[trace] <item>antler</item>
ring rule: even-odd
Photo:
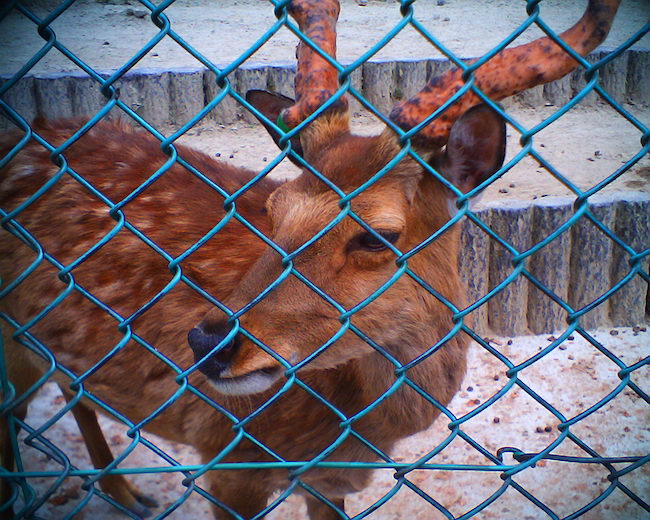
[[[298,64],[295,81],[296,103],[282,113],[282,121],[290,127],[295,127],[303,121],[333,96],[339,87],[337,69],[305,43],[300,41],[297,51]],[[336,58],[336,25],[340,9],[339,0],[293,0],[289,7],[289,12],[299,24],[299,29],[332,58]],[[329,109],[338,112],[347,112],[348,105],[346,97],[341,97]]]
[[[517,47],[500,52],[474,72],[475,85],[495,102],[532,87],[558,79],[569,73],[577,66],[577,62],[558,45],[549,38],[545,37]],[[390,119],[403,129],[409,131],[437,109],[464,85],[462,70],[457,69],[432,79],[417,95],[395,106],[391,112]],[[590,0],[587,9],[577,24],[560,35],[561,39],[582,56],[588,54],[606,38],[621,0]],[[475,93],[469,91],[462,96],[439,117],[419,132],[415,139],[434,146],[443,146],[447,141],[451,127],[455,120],[473,106],[483,102]]]

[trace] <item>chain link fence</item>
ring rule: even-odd
[[[200,391],[189,380],[197,365],[181,368],[156,350],[156,344],[138,336],[132,322],[183,284],[215,305],[221,304],[183,271],[183,261],[234,218],[280,254],[286,269],[270,290],[289,277],[302,277],[291,261],[297,256],[282,249],[238,212],[238,201],[293,151],[289,145],[247,184],[234,191],[206,182],[206,190],[216,190],[223,198],[226,217],[196,244],[181,254],[172,256],[124,217],[123,208],[177,163],[207,181],[206,177],[175,150],[175,141],[215,113],[225,120],[237,110],[263,117],[234,86],[245,75],[243,64],[280,29],[287,28],[303,41],[306,37],[287,14],[288,1],[274,0],[259,7],[273,10],[278,20],[242,56],[222,68],[187,42],[187,35],[177,33],[167,11],[173,0],[160,3],[140,2],[150,22],[159,29],[155,37],[110,75],[98,72],[69,50],[52,29],[51,24],[77,2],[67,0],[42,18],[23,2],[9,2],[0,7],[0,20],[15,10],[32,22],[44,44],[25,65],[0,85],[0,104],[6,125],[18,128],[23,138],[0,160],[2,169],[32,140],[48,150],[57,173],[16,209],[0,208],[3,242],[13,236],[34,251],[31,262],[16,279],[2,279],[0,298],[5,298],[44,264],[57,269],[59,294],[27,323],[18,322],[5,306],[0,314],[4,335],[43,358],[49,368],[25,394],[16,393],[0,355],[2,398],[0,411],[7,422],[17,466],[0,468],[0,477],[10,484],[11,496],[4,497],[0,510],[17,518],[38,518],[41,507],[73,476],[83,479],[81,498],[65,518],[81,514],[91,498],[100,497],[126,516],[139,517],[99,489],[98,481],[109,474],[182,474],[185,493],[156,513],[156,519],[171,516],[190,496],[199,495],[220,509],[231,510],[196,482],[207,471],[228,471],[287,469],[286,489],[254,518],[261,518],[298,490],[337,506],[300,478],[313,468],[382,468],[394,471],[394,486],[373,504],[352,517],[337,508],[340,518],[381,518],[382,506],[402,488],[409,488],[425,501],[423,507],[443,518],[481,518],[481,513],[506,492],[515,492],[535,506],[539,518],[560,518],[553,508],[535,496],[535,492],[515,479],[544,461],[599,465],[606,470],[608,483],[600,494],[564,518],[576,518],[590,512],[616,491],[624,494],[644,511],[650,511],[646,498],[622,482],[623,477],[641,469],[650,456],[605,457],[576,434],[574,426],[603,408],[624,392],[631,392],[648,404],[641,382],[649,357],[629,362],[586,329],[595,325],[589,314],[614,298],[622,298],[614,311],[624,320],[633,311],[641,326],[647,308],[648,282],[648,202],[642,200],[631,211],[624,227],[607,219],[592,198],[639,163],[649,153],[648,128],[626,105],[615,100],[601,82],[600,73],[613,64],[650,30],[648,23],[615,50],[585,59],[566,49],[579,63],[580,87],[561,108],[534,128],[526,128],[504,109],[485,99],[520,136],[521,149],[494,178],[504,173],[525,157],[531,157],[574,194],[572,202],[556,214],[544,234],[527,243],[511,233],[512,211],[500,220],[472,210],[461,195],[457,214],[425,242],[435,240],[457,222],[473,230],[463,243],[477,251],[481,240],[489,255],[490,244],[497,244],[501,272],[490,285],[470,284],[471,305],[461,308],[446,300],[409,268],[408,260],[420,250],[396,251],[396,275],[353,309],[344,309],[329,297],[325,288],[309,287],[338,310],[341,327],[337,334],[354,333],[395,366],[396,380],[371,406],[348,418],[296,375],[303,363],[293,366],[281,358],[289,385],[299,386],[319,404],[339,415],[341,435],[330,448],[308,461],[282,459],[247,432],[248,424],[264,414],[264,408],[239,418]],[[419,459],[401,462],[369,444],[378,462],[328,460],[326,456],[350,435],[367,444],[354,430],[355,422],[405,384],[420,392],[407,375],[417,362],[403,366],[351,322],[354,314],[378,298],[402,275],[417,280],[448,307],[453,314],[448,335],[435,345],[424,347],[424,358],[456,335],[467,335],[499,362],[507,381],[491,397],[460,417],[428,395],[422,395],[434,407],[440,407],[448,420],[449,435],[438,446],[430,446]],[[589,190],[580,190],[535,147],[535,136],[594,93],[638,130],[640,144],[637,152]],[[169,160],[139,188],[116,203],[66,163],[66,150],[99,121],[116,113],[155,137]],[[75,278],[75,268],[123,232],[134,234],[167,264],[172,275],[169,284],[130,315],[122,315],[86,289]],[[73,179],[106,204],[106,212],[115,220],[114,229],[80,257],[65,262],[51,255],[20,221],[21,214],[57,188],[64,178]],[[59,147],[43,139],[30,125],[34,101],[21,102],[15,94],[19,83],[29,77],[30,70],[49,52],[60,52],[84,73],[78,77],[99,105],[84,125]],[[210,97],[204,107],[176,92],[176,113],[185,113],[176,131],[167,137],[145,111],[123,100],[128,85],[129,73],[164,39],[171,39],[208,69],[198,80],[194,72],[185,81],[209,82]],[[566,415],[520,378],[522,370],[548,362],[548,356],[574,336],[582,337],[615,365],[620,382],[600,400],[573,416]],[[131,422],[120,408],[111,406],[100,395],[85,390],[85,380],[106,365],[131,340],[174,372],[177,389],[151,416],[139,423]],[[86,374],[74,373],[31,331],[74,292],[111,317],[122,339]],[[147,438],[146,425],[164,414],[186,394],[193,394],[232,422],[233,442],[205,464],[184,465]],[[552,302],[559,311],[549,322],[563,322],[561,333],[524,362],[514,363],[469,323],[468,316],[478,316],[484,331],[499,306],[489,307],[498,298],[517,301],[517,285],[525,281],[538,289],[542,302]],[[506,445],[492,452],[465,432],[464,425],[515,389],[525,393],[556,419],[558,434],[542,451],[530,452]],[[126,426],[131,443],[105,469],[78,468],[65,451],[48,440],[48,430],[84,398]],[[342,91],[388,125],[380,93],[361,89],[359,74],[370,59],[406,26],[414,28],[465,72],[471,89],[472,72],[512,42],[527,26],[536,25],[553,38],[557,36],[539,14],[544,2],[521,2],[527,20],[500,44],[471,66],[453,54],[417,20],[417,3],[406,0],[394,5],[403,17],[387,35],[350,65],[337,64]],[[587,251],[594,241],[616,250],[617,281],[572,301],[539,259],[570,234],[583,238],[577,247]],[[498,489],[462,515],[453,515],[443,497],[430,496],[411,476],[421,470],[432,472],[472,472],[476,480],[487,472],[497,472],[503,481]],[[37,428],[12,413],[57,373],[67,375],[74,397]],[[463,440],[479,452],[487,463],[478,465],[431,462],[453,440]],[[246,441],[259,445],[273,460],[262,462],[225,461],[238,443]],[[58,471],[26,470],[21,461],[22,451],[32,446],[61,465]],[[129,467],[121,463],[137,446],[143,446],[162,460],[159,467]],[[348,202],[359,193],[345,194],[332,185],[342,208],[335,222],[356,217]],[[557,455],[557,448],[570,443],[583,451],[582,457]],[[29,483],[44,476],[50,480],[44,490]],[[325,229],[298,250],[298,254],[323,236]],[[503,334],[518,328],[504,320],[503,324]],[[16,433],[21,429],[27,434],[19,443]]]

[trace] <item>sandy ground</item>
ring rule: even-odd
[[[116,69],[157,34],[158,30],[147,17],[140,18],[128,14],[128,9],[143,9],[137,0],[80,0],[51,25],[60,41],[93,67],[101,70]],[[207,58],[218,64],[229,63],[242,54],[262,36],[277,20],[273,13],[273,6],[265,0],[235,0],[224,2],[209,0],[178,0],[165,10],[173,29]],[[453,52],[465,57],[477,56],[487,52],[518,27],[527,17],[524,0],[447,0],[441,7],[435,0],[420,0],[414,6],[416,19]],[[354,0],[342,0],[342,9],[338,26],[338,57],[343,62],[351,62],[365,53],[401,20],[398,4],[393,0],[380,1],[370,0],[364,8]],[[0,55],[0,73],[15,72],[44,42],[35,32],[33,23],[18,13],[11,13],[0,25],[0,48],[7,50]],[[408,26],[376,55],[376,59],[421,59],[440,55],[414,28]],[[645,0],[625,0],[604,46],[612,47],[620,44],[643,26],[650,16],[650,4]],[[561,31],[571,26],[580,17],[587,0],[545,0],[541,6],[542,19],[554,30]],[[138,66],[161,68],[199,65],[198,61],[169,38],[165,38],[140,62]],[[249,59],[253,62],[270,63],[282,61],[291,62],[295,59],[296,37],[283,27],[259,50]],[[34,68],[35,72],[73,70],[77,68],[57,51],[52,51]],[[40,17],[59,2],[52,0],[26,0]],[[543,34],[535,26],[521,36],[517,43],[529,41]],[[650,48],[650,37],[646,36],[635,47]]]
[[[640,142],[641,134],[637,128],[625,120],[610,107],[604,105],[597,108],[576,108],[563,116],[534,137],[535,149],[572,183],[582,190],[587,190],[608,177],[642,149]],[[185,143],[230,163],[259,171],[269,164],[279,151],[262,126],[241,121],[238,125],[223,128],[207,126],[192,129],[179,142]],[[486,189],[478,207],[492,200],[527,200],[550,195],[569,195],[574,193],[545,168],[528,156]],[[627,172],[605,187],[603,191],[639,191],[650,192],[650,157],[647,153]],[[512,104],[506,109],[524,128],[529,129],[555,113],[558,107],[542,107],[531,109]],[[356,114],[352,126],[360,134],[374,134],[382,132],[383,124],[368,114]],[[508,127],[508,161],[522,149],[519,143],[520,134],[514,127]],[[270,174],[280,178],[296,176],[300,171],[286,159]],[[650,107],[626,106],[645,125],[650,125]]]
[[[608,395],[619,383],[616,366],[577,334],[520,374],[521,380],[568,418],[574,417]],[[463,424],[462,430],[494,455],[500,447],[511,446],[527,452],[543,450],[558,437],[557,419],[522,390],[515,386],[493,405]],[[645,456],[650,450],[650,411],[641,397],[627,387],[614,399],[572,427],[571,431],[603,457]],[[527,468],[514,479],[562,518],[588,503],[608,489],[607,471],[601,465],[543,461],[534,468]],[[410,480],[458,516],[470,510],[495,492],[503,483],[498,472],[419,470],[410,473]],[[476,345],[470,352],[469,370],[461,389],[449,406],[456,416],[463,416],[491,397],[508,382],[504,365],[483,348]],[[648,355],[650,332],[622,329],[594,331],[594,337],[626,364],[631,365]],[[444,518],[410,489],[402,488],[392,499],[369,517],[378,520],[427,520]],[[511,487],[495,502],[475,517],[484,520],[534,520],[546,517],[540,510]],[[414,462],[444,440],[448,432],[446,419],[439,418],[429,429],[399,443],[393,455],[397,462]],[[162,507],[152,511],[155,517],[182,495],[181,477],[172,473],[136,476],[131,479],[146,493],[157,498]],[[89,468],[90,464],[74,420],[67,414],[47,431],[46,436],[66,452],[79,468]],[[647,518],[647,513],[619,490],[615,490],[606,500],[582,517],[587,520],[633,520]],[[549,344],[549,336],[491,338],[491,345],[517,365]],[[84,495],[79,478],[69,478],[39,512],[40,518],[61,519]],[[346,505],[349,516],[357,514],[387,493],[395,483],[389,470],[377,470],[371,485],[362,492],[349,496]],[[430,462],[444,464],[476,464],[490,466],[490,462],[462,439],[457,438]],[[38,427],[65,403],[56,386],[48,384],[30,410],[27,422]],[[650,468],[646,465],[623,477],[620,481],[647,502],[650,495]],[[207,501],[193,494],[169,519],[211,518]],[[305,518],[305,509],[300,498],[292,496],[269,516],[270,520],[297,520]],[[95,496],[76,518],[102,520],[116,517],[115,509]],[[115,454],[127,448],[130,442],[120,425],[101,417],[102,426]],[[160,447],[184,464],[200,463],[189,448],[149,436]],[[122,467],[165,465],[160,459],[145,448],[139,447],[123,462]],[[24,449],[25,469],[56,471],[58,465],[32,449]],[[566,439],[553,453],[585,457],[585,452]],[[647,366],[634,372],[633,381],[647,392],[649,380]],[[30,482],[42,493],[52,479],[34,479]],[[511,465],[515,461],[506,454],[505,462]],[[616,469],[623,469],[627,464],[615,464]]]

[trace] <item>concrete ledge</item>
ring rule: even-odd
[[[184,68],[161,70],[140,68],[130,71],[114,84],[120,91],[120,98],[153,126],[167,124],[184,125],[223,90],[217,85],[214,73],[204,68]],[[37,113],[49,118],[77,116],[86,116],[99,110],[105,101],[98,84],[83,73],[30,74],[20,80],[5,94],[4,99],[29,122]],[[351,75],[352,85],[381,112],[387,114],[395,103],[411,96],[421,88],[429,78],[440,75],[453,66],[447,59],[366,62]],[[600,83],[617,102],[650,103],[650,50],[632,50],[625,52],[599,71]],[[280,63],[273,65],[246,64],[232,72],[228,77],[232,89],[242,96],[250,88],[265,88],[293,96],[293,83],[296,64]],[[533,106],[544,104],[561,105],[572,99],[586,83],[583,70],[577,70],[561,80],[526,91],[514,97],[515,101]],[[209,120],[219,124],[231,124],[239,120],[253,121],[254,117],[228,94],[208,115]],[[587,60],[593,63],[605,57],[610,51],[602,50],[591,54]],[[598,103],[598,95],[592,92],[581,102],[584,106]],[[0,130],[13,125],[0,113]],[[352,110],[358,110],[361,104],[352,99]],[[0,84],[4,84],[11,76],[0,76]],[[102,77],[108,77],[111,72],[102,72]]]
[[[586,307],[624,279],[636,264],[631,262],[632,256],[650,248],[650,195],[639,192],[620,192],[596,196],[589,198],[588,212],[602,223],[608,231],[616,235],[622,244],[618,244],[586,215],[525,261],[526,270],[558,298],[576,310]],[[494,333],[504,335],[537,334],[548,333],[566,328],[567,312],[559,303],[523,275],[472,313],[474,325],[481,334]],[[520,252],[534,246],[556,231],[574,215],[574,199],[567,197],[547,197],[528,203],[496,202],[475,214],[504,240]],[[513,272],[513,254],[468,219],[462,222],[459,268],[468,288],[469,305],[481,298]],[[635,326],[648,322],[650,294],[648,282],[637,273],[607,299],[579,318],[581,326],[587,329],[614,326]],[[649,261],[648,257],[638,261],[647,274]]]

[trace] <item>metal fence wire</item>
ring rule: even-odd
[[[390,491],[352,518],[368,518],[405,486],[424,499],[423,506],[447,518],[480,518],[481,512],[509,490],[537,507],[538,518],[561,518],[552,508],[514,478],[544,460],[600,465],[607,473],[608,484],[597,496],[565,518],[576,518],[591,510],[618,490],[648,513],[650,505],[620,480],[650,460],[650,454],[619,458],[603,457],[575,432],[575,426],[624,392],[632,392],[647,404],[648,396],[635,382],[650,358],[629,364],[581,326],[585,315],[634,281],[650,282],[646,262],[650,249],[640,250],[621,238],[593,212],[589,199],[629,170],[649,152],[648,128],[608,93],[599,81],[599,71],[622,55],[649,31],[649,24],[595,64],[566,49],[578,61],[586,83],[577,95],[536,127],[526,128],[498,105],[484,98],[520,136],[521,151],[491,178],[495,180],[525,157],[532,157],[575,195],[572,215],[561,226],[526,249],[518,249],[492,230],[467,204],[467,197],[459,195],[457,215],[426,241],[434,240],[457,222],[468,219],[511,254],[512,272],[499,284],[465,308],[459,308],[425,284],[425,289],[440,298],[453,315],[448,336],[422,350],[428,355],[457,335],[468,335],[501,363],[508,380],[497,393],[464,416],[457,416],[429,395],[424,395],[431,407],[440,407],[447,418],[449,432],[443,443],[432,447],[419,459],[400,463],[355,433],[355,423],[404,385],[413,385],[408,375],[413,366],[403,366],[353,325],[354,314],[379,297],[401,276],[419,278],[409,267],[409,259],[420,250],[396,251],[396,274],[354,309],[339,308],[321,287],[311,290],[337,308],[341,325],[337,335],[356,334],[395,366],[395,381],[371,406],[347,417],[301,379],[298,368],[276,355],[285,368],[286,383],[268,403],[295,384],[340,417],[340,434],[334,443],[311,460],[285,460],[249,433],[248,425],[263,415],[268,404],[244,417],[238,417],[198,390],[189,380],[197,365],[181,368],[156,350],[156,344],[139,337],[132,323],[145,312],[155,312],[155,304],[182,284],[234,315],[183,272],[183,261],[232,220],[237,220],[281,255],[284,271],[269,289],[273,289],[289,277],[302,278],[294,263],[296,252],[287,253],[237,211],[239,200],[284,158],[295,153],[289,138],[297,132],[291,129],[281,138],[282,152],[248,183],[232,193],[207,181],[205,190],[215,190],[223,197],[226,216],[200,241],[178,256],[170,255],[125,217],[124,207],[177,163],[205,180],[201,173],[176,152],[175,142],[222,103],[233,99],[260,119],[264,117],[233,88],[232,79],[240,66],[283,27],[304,41],[309,40],[287,13],[288,0],[272,0],[264,7],[273,10],[277,20],[247,51],[223,69],[187,42],[188,35],[178,34],[166,12],[173,0],[155,3],[140,0],[150,23],[158,27],[157,35],[107,78],[70,51],[52,28],[53,23],[76,2],[68,0],[41,19],[27,4],[11,1],[0,6],[0,21],[14,11],[29,19],[44,42],[20,70],[0,86],[0,104],[4,116],[23,133],[21,141],[0,160],[2,169],[32,140],[48,150],[57,173],[17,209],[0,208],[3,242],[11,234],[34,251],[31,262],[17,279],[2,280],[0,298],[5,298],[44,264],[57,268],[60,294],[27,323],[18,322],[8,311],[0,313],[6,336],[45,359],[50,368],[26,394],[16,394],[2,354],[0,361],[2,397],[0,412],[7,422],[16,458],[16,467],[0,467],[0,476],[10,484],[11,495],[4,497],[0,510],[17,518],[38,518],[40,509],[71,476],[83,479],[81,498],[65,519],[79,514],[93,497],[100,497],[126,516],[139,517],[99,489],[98,481],[110,473],[123,475],[175,473],[182,476],[186,492],[159,511],[156,518],[169,517],[192,495],[200,495],[219,508],[230,509],[196,482],[206,472],[221,470],[227,480],[229,471],[287,469],[286,488],[254,518],[261,518],[298,490],[331,502],[301,479],[313,467],[391,469],[395,482]],[[639,151],[589,190],[580,190],[545,158],[534,145],[534,137],[594,92],[639,131]],[[165,38],[172,40],[214,74],[215,97],[168,138],[121,99],[116,84]],[[67,164],[65,151],[112,110],[119,110],[123,116],[155,137],[169,160],[140,187],[120,201],[113,201]],[[103,107],[59,147],[45,140],[7,99],[12,90],[45,55],[59,51],[89,77],[105,99]],[[580,308],[573,307],[533,275],[527,265],[531,258],[578,223],[589,221],[626,256],[627,274],[600,296]],[[563,333],[523,363],[516,364],[477,333],[465,318],[511,284],[524,277],[569,315]],[[75,279],[75,269],[120,233],[133,233],[169,266],[169,284],[131,315],[122,315],[90,292]],[[62,179],[73,179],[106,204],[106,211],[115,221],[113,230],[82,256],[65,264],[50,254],[20,221],[21,214],[50,192],[55,191]],[[581,336],[617,366],[620,383],[598,402],[574,416],[567,416],[519,378],[520,372],[533,364],[540,364],[571,335]],[[97,395],[86,390],[84,382],[116,356],[131,341],[149,353],[150,362],[165,364],[174,372],[177,389],[149,418],[136,424]],[[111,317],[122,338],[95,366],[83,374],[71,372],[31,330],[76,291]],[[183,465],[146,437],[147,423],[166,414],[186,393],[195,395],[232,422],[233,441],[204,465]],[[558,420],[558,436],[543,450],[532,453],[506,445],[494,453],[463,430],[466,422],[494,404],[515,387],[526,394]],[[130,443],[106,469],[78,468],[61,447],[48,440],[48,430],[82,399],[87,399],[113,419],[126,426]],[[403,15],[398,24],[360,58],[347,66],[335,61],[341,90],[402,135],[405,153],[416,154],[410,147],[411,134],[400,131],[354,87],[350,77],[402,30],[410,25],[459,67],[464,68],[467,87],[474,90],[473,73],[533,24],[553,38],[558,38],[540,16],[540,1],[521,2],[528,15],[520,27],[472,66],[465,63],[417,21],[415,1],[403,0],[394,7]],[[486,472],[497,472],[503,481],[497,490],[461,516],[453,516],[440,497],[432,496],[411,478],[416,470],[470,472],[479,480]],[[57,373],[67,375],[73,398],[37,429],[12,413]],[[453,440],[463,440],[484,456],[485,465],[430,462]],[[377,462],[343,461],[328,457],[347,437],[355,437],[375,454]],[[26,446],[37,449],[61,466],[57,471],[25,470],[21,457]],[[227,460],[238,442],[250,442],[262,448],[272,460],[260,462]],[[161,459],[159,467],[132,467],[121,463],[137,447],[142,445]],[[332,185],[340,200],[341,212],[335,219],[356,218],[349,201],[359,193],[345,194]],[[585,453],[579,457],[560,456],[553,452],[567,442]],[[37,489],[29,483],[39,477],[49,477],[46,489]],[[298,250],[299,254],[323,235],[323,231]],[[20,442],[16,434],[20,429],[27,434]],[[340,518],[351,517],[337,508]],[[361,189],[377,181],[389,168]],[[259,343],[260,347],[272,352],[272,347]],[[312,175],[323,177],[312,168]]]

